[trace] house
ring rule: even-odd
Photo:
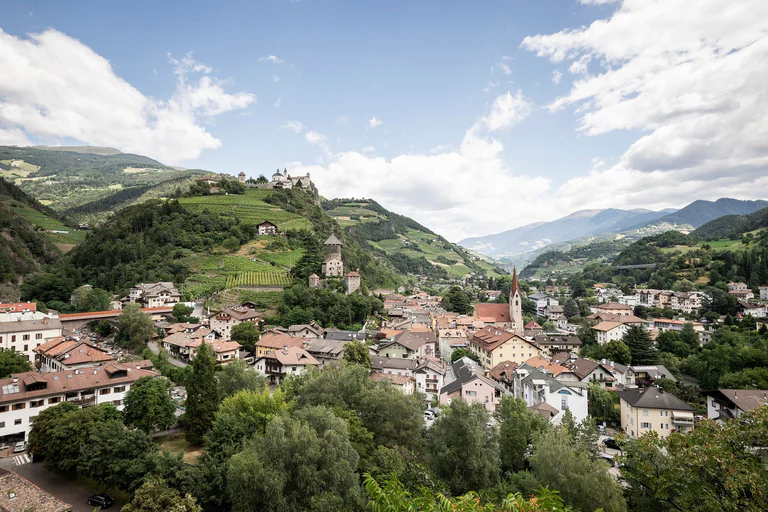
[[[177,289],[171,282],[159,282],[155,283],[143,283],[136,285],[130,289],[128,298],[130,302],[139,303],[148,308],[171,307],[177,304],[181,301],[181,295]]]
[[[660,379],[665,379],[676,383],[677,379],[672,374],[664,365],[636,365],[630,366],[625,375],[625,387],[647,387],[655,384]]]
[[[313,322],[309,324],[304,324],[292,325],[288,328],[286,333],[291,336],[305,338],[323,338],[324,330],[319,326]]]
[[[66,401],[82,407],[105,403],[110,403],[121,410],[125,394],[136,380],[148,376],[159,376],[159,374],[148,369],[152,366],[148,360],[128,363],[112,363],[97,367],[46,373],[42,374],[35,372],[16,373],[7,378],[0,379],[0,442],[11,443],[26,440],[36,416],[42,411],[59,403]]]
[[[349,341],[337,340],[332,340],[320,338],[307,338],[303,346],[303,348],[319,362],[319,368],[321,369],[327,364],[334,361],[338,361],[343,358],[344,350],[344,345]]]
[[[256,349],[255,354],[257,358],[265,356],[268,353],[279,349],[283,349],[291,347],[299,348],[303,348],[306,339],[294,337],[286,334],[279,334],[270,332],[261,336],[261,337],[255,344]]]
[[[42,372],[72,370],[100,365],[107,363],[114,362],[114,358],[101,349],[82,341],[63,336],[49,340],[35,348],[35,365]]]
[[[735,289],[730,291],[729,289],[728,294],[737,298],[737,300],[747,300],[755,298],[753,291],[748,289],[746,290],[739,290]]]
[[[404,395],[413,395],[416,391],[417,382],[414,377],[373,371],[369,376],[372,381],[385,383],[390,385],[401,391]]]
[[[543,327],[535,321],[532,320],[525,324],[524,328],[525,336],[535,336],[543,332]]]
[[[749,286],[746,283],[742,282],[729,282],[727,285],[728,291],[744,291],[749,290]]]
[[[376,371],[396,375],[413,376],[416,369],[419,365],[418,360],[407,358],[390,358],[378,356],[371,356],[371,371]]]
[[[452,364],[452,373],[454,380],[444,385],[440,390],[439,401],[440,405],[449,405],[454,398],[461,398],[470,404],[475,403],[482,403],[489,412],[495,412],[502,398],[507,392],[503,386],[486,376],[484,370],[476,363],[467,357],[463,357]]]
[[[544,310],[544,314],[550,322],[556,323],[560,320],[565,319],[564,309],[563,306],[557,305],[547,305]]]
[[[341,330],[333,328],[329,328],[324,331],[324,338],[329,340],[350,341],[356,340],[359,341],[366,341],[366,333],[364,332]]]
[[[598,345],[603,345],[613,340],[621,340],[629,328],[629,324],[617,322],[611,322],[603,321],[592,327],[592,330],[596,332]]]
[[[580,350],[583,344],[579,337],[574,335],[546,335],[538,334],[533,337],[534,344],[546,355],[551,355],[558,352],[567,351],[576,351]]]
[[[768,317],[768,304],[762,304],[750,303],[739,299],[738,304],[741,312],[743,316],[751,315],[754,318],[764,318]]]
[[[581,383],[597,383],[603,388],[614,388],[616,384],[616,379],[612,368],[600,362],[582,358],[577,358],[569,363],[568,366]]]
[[[225,364],[230,362],[235,359],[238,359],[241,351],[242,345],[238,342],[227,340],[217,340],[210,341],[206,340],[201,340],[200,344],[205,343],[210,344],[217,364]],[[196,351],[191,356],[192,360],[196,354]]]
[[[164,337],[159,344],[173,357],[185,361],[190,361],[196,349],[200,344],[200,340],[204,339],[210,341],[215,340],[215,333],[206,327],[187,324],[187,328],[181,331],[177,329],[184,324],[173,324],[178,328],[171,327],[165,331],[171,333]]]
[[[664,439],[674,432],[691,432],[694,428],[694,408],[673,395],[658,387],[654,386],[646,388],[635,388],[618,391],[620,402],[621,427],[625,434],[632,438],[637,438],[647,432],[655,431],[660,438]]]
[[[261,315],[254,310],[245,306],[232,306],[224,309],[210,316],[208,320],[210,328],[220,336],[227,339],[231,338],[231,332],[233,327],[244,322],[250,322],[256,324],[260,321]]]
[[[72,512],[72,505],[64,502],[45,491],[22,476],[0,468],[0,511],[7,512]]]
[[[586,385],[578,382],[563,382],[557,379],[550,373],[538,369],[524,362],[514,372],[513,388],[515,397],[523,399],[532,411],[544,414],[547,419],[554,424],[559,424],[566,412],[570,411],[576,421],[580,422],[588,416],[588,391]]]
[[[51,316],[36,311],[26,312],[0,313],[0,350],[18,352],[26,355],[30,362],[34,362],[35,355],[33,350],[49,339],[62,337],[62,323],[58,316]]]
[[[674,292],[671,294],[669,307],[674,310],[683,312],[689,314],[698,312],[703,306],[706,295],[700,292]]]
[[[528,298],[529,300],[533,301],[536,306],[537,315],[541,316],[545,314],[545,310],[547,306],[555,306],[559,305],[559,301],[553,297],[540,292],[529,295]]]
[[[270,385],[279,385],[282,380],[289,376],[296,375],[300,375],[305,372],[308,367],[316,367],[320,364],[315,358],[302,348],[294,346],[291,346],[280,349],[270,351],[263,355],[257,357],[254,363],[255,370],[268,377]]]
[[[759,289],[759,296],[760,300],[763,300],[768,301],[768,286],[760,286]]]
[[[510,361],[502,361],[489,371],[489,375],[492,379],[503,386],[511,393],[513,392],[514,374],[515,369],[519,366],[518,364]]]
[[[376,351],[386,357],[399,358],[406,358],[417,359],[436,355],[437,338],[433,332],[416,332],[406,331],[395,336],[393,340],[382,342]]]
[[[278,227],[273,223],[269,221],[263,221],[257,225],[258,235],[262,236],[267,235],[277,235],[279,232]]]
[[[652,327],[661,331],[673,330],[676,331],[681,331],[686,324],[691,324],[694,330],[699,336],[702,344],[707,342],[713,331],[710,329],[705,328],[704,324],[697,322],[691,322],[684,320],[661,318],[656,318],[651,321]]]
[[[607,322],[621,323],[629,325],[638,325],[643,326],[646,322],[642,319],[633,315],[620,315],[609,313],[600,312],[587,316],[586,319],[597,322]]]
[[[534,356],[525,362],[524,364],[537,369],[553,377],[562,382],[579,382],[580,380],[569,366],[562,365],[557,362],[545,357],[539,356]]]
[[[473,334],[469,340],[469,350],[479,357],[483,368],[490,370],[500,362],[508,360],[520,364],[532,357],[540,354],[541,350],[530,341],[517,334],[500,330],[494,326],[489,326],[484,329]]]
[[[0,313],[15,313],[36,312],[36,302],[18,302],[16,303],[0,303]]]
[[[768,390],[762,390],[752,389],[748,390],[724,389],[707,390],[703,393],[707,396],[707,406],[708,418],[717,421],[723,421],[735,418],[739,418],[743,413],[768,404]]]
[[[605,313],[618,315],[622,316],[629,315],[633,315],[633,308],[627,305],[613,302],[614,303],[610,303],[600,304],[594,307],[595,313]]]
[[[438,340],[440,355],[444,360],[449,360],[454,350],[468,347],[468,340],[466,332],[461,329],[452,328],[438,329]]]
[[[432,358],[424,358],[419,364],[413,372],[416,383],[416,390],[424,394],[426,403],[430,404],[439,399],[439,391],[443,386],[448,364],[438,359]]]
[[[488,290],[485,292],[486,296],[489,301],[497,300],[501,295],[502,292],[498,290]]]

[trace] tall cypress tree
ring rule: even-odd
[[[656,364],[658,361],[658,352],[653,343],[647,330],[640,326],[630,326],[622,338],[624,342],[630,350],[632,365],[645,365]]]
[[[198,350],[195,358],[192,363],[192,372],[187,387],[187,395],[184,426],[187,441],[193,444],[201,444],[211,428],[216,410],[219,404],[219,398],[215,375],[215,359],[212,349],[208,343],[202,343]]]

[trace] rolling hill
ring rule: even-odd
[[[726,215],[713,220],[697,228],[692,234],[702,240],[708,240],[727,237],[734,237],[763,228],[768,227],[768,208],[763,208],[752,213],[744,215]]]
[[[652,221],[637,225],[647,226],[666,223],[681,226],[689,226],[693,228],[697,228],[715,219],[728,215],[744,215],[752,213],[768,206],[768,201],[760,200],[740,200],[728,198],[722,198],[715,201],[697,200],[679,210]]]

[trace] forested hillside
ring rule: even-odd
[[[764,208],[755,212],[745,215],[729,215],[721,217],[707,223],[695,230],[692,234],[698,238],[707,240],[711,239],[738,236],[745,233],[768,227],[768,208]]]

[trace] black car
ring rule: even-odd
[[[618,450],[622,450],[622,448],[620,444],[613,438],[606,438],[603,442],[604,446],[607,448]]]
[[[114,498],[110,495],[106,493],[100,493],[89,497],[87,501],[88,505],[96,506],[102,509],[111,507],[114,503]]]

